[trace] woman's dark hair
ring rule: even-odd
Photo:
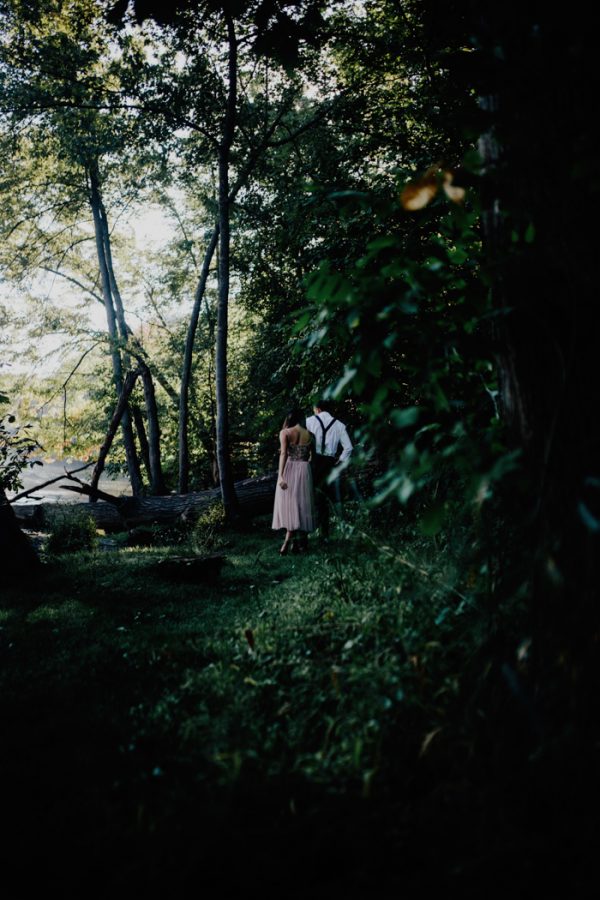
[[[297,406],[293,406],[289,411],[284,421],[283,428],[290,428],[298,424],[305,428],[306,422],[305,413]]]

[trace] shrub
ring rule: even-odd
[[[21,473],[24,469],[42,465],[41,461],[30,459],[32,453],[37,449],[42,449],[38,442],[29,433],[30,425],[18,426],[14,415],[10,414],[0,417],[0,489],[5,490],[18,491],[22,486]],[[0,393],[0,406],[9,403],[8,397]]]
[[[225,526],[225,515],[223,507],[219,501],[210,505],[205,512],[199,516],[194,526],[191,537],[191,543],[195,551],[199,553],[209,553],[216,549],[221,543],[221,535]]]
[[[50,515],[50,529],[47,550],[52,553],[58,554],[76,551],[93,549],[97,543],[97,531],[94,519],[86,513],[74,510],[64,509],[57,510]]]

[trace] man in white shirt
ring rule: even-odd
[[[327,411],[323,401],[318,401],[313,407],[314,415],[307,418],[306,427],[313,436],[315,443],[315,452],[313,456],[313,470],[315,485],[315,497],[321,533],[324,538],[329,537],[330,523],[330,504],[333,499],[333,486],[326,483],[329,475],[337,463],[342,463],[350,456],[353,447],[347,432],[346,426]],[[338,461],[337,454],[341,444],[342,450]]]

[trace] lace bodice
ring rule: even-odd
[[[292,445],[291,443],[288,447],[288,458],[292,460],[308,461],[310,456],[310,444],[302,445],[298,444]]]

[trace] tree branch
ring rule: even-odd
[[[65,478],[71,478],[76,473],[84,470],[95,464],[93,460],[90,462],[69,472],[67,472],[65,468],[65,474],[51,479],[43,483],[18,494],[9,501],[11,504],[22,498],[30,496],[39,491]],[[42,498],[33,498],[36,499],[44,499]]]
[[[102,297],[73,277],[66,274],[61,271],[45,265],[40,264],[40,268],[51,273],[61,277],[79,287],[84,291],[88,293],[104,307],[104,301]]]

